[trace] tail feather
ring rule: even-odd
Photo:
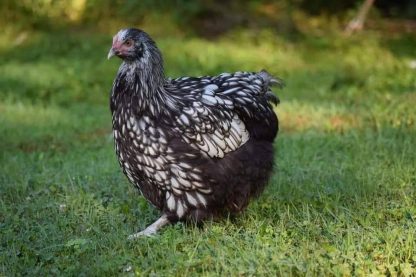
[[[258,74],[264,81],[265,82],[267,86],[278,86],[279,88],[283,88],[285,85],[283,80],[277,77],[272,76],[272,75],[265,70],[263,68]]]
[[[270,88],[270,87],[274,86],[278,86],[279,88],[283,88],[285,85],[282,79],[273,76],[263,69],[258,73],[258,77],[259,76],[264,80],[267,91],[265,95],[267,100],[271,102],[276,105],[280,103],[280,99],[275,95],[273,93]]]
[[[268,91],[268,93],[267,91],[265,95],[267,100],[267,101],[271,102],[275,105],[278,105],[280,103],[280,99],[270,91]]]
[[[270,84],[273,86],[278,86],[279,88],[283,88],[285,85],[284,81],[281,79],[277,77],[273,77],[270,81]]]

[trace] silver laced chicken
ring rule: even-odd
[[[271,103],[277,104],[279,100],[271,91],[271,86],[275,85],[282,86],[281,80],[270,75],[265,71],[225,73],[216,76],[165,78],[162,55],[155,43],[149,35],[141,30],[131,28],[119,31],[114,37],[108,57],[117,56],[123,60],[113,84],[110,101],[115,149],[121,168],[132,184],[137,187],[148,201],[161,211],[161,217],[143,231],[130,236],[134,238],[144,235],[151,235],[167,224],[182,221],[202,222],[207,219],[238,213],[245,209],[251,199],[261,193],[272,174],[274,161],[273,142],[278,132],[278,120]]]

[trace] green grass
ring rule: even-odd
[[[281,91],[276,91],[282,102],[276,109],[281,121],[281,132],[275,144],[277,151],[276,170],[265,193],[250,205],[245,213],[236,218],[207,223],[201,228],[182,224],[166,227],[157,237],[126,241],[128,235],[143,228],[158,217],[158,213],[132,187],[120,171],[113,149],[108,101],[109,92],[119,61],[105,61],[112,34],[75,33],[30,33],[22,44],[13,44],[17,34],[9,32],[0,37],[0,276],[29,275],[95,275],[218,276],[241,275],[376,276],[380,275],[409,276],[416,274],[416,72],[407,65],[416,55],[416,39],[404,36],[389,37],[383,34],[365,33],[354,38],[344,38],[333,35],[322,37],[311,35],[296,41],[288,41],[264,30],[258,35],[248,32],[234,32],[214,42],[191,37],[181,37],[158,34],[156,38],[165,57],[168,76],[214,74],[225,71],[266,69],[284,79],[288,85]]]

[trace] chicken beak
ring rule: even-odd
[[[114,56],[116,55],[114,48],[111,48],[108,54],[107,58],[109,59]]]

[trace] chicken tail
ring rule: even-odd
[[[257,75],[261,77],[263,80],[265,85],[266,91],[265,95],[267,100],[267,101],[271,102],[276,105],[280,103],[280,99],[271,91],[271,87],[273,86],[277,86],[282,89],[285,85],[282,79],[273,76],[263,69]]]
[[[257,75],[261,77],[264,81],[267,87],[274,86],[278,86],[279,88],[283,88],[285,85],[283,80],[277,77],[275,77],[270,74],[265,70],[263,68]]]

